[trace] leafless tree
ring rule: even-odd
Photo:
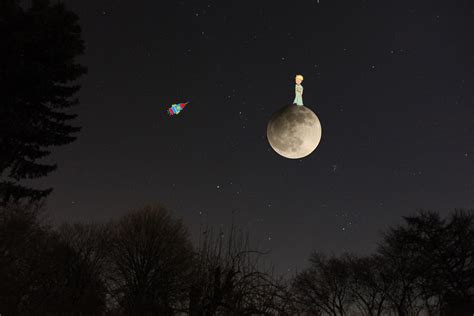
[[[283,283],[274,279],[271,267],[266,266],[263,260],[265,253],[251,247],[248,233],[237,230],[233,224],[228,233],[221,231],[215,235],[212,229],[208,229],[203,232],[204,238],[200,241],[195,258],[192,283],[189,295],[189,315],[196,316],[233,315],[285,315],[289,304]]]
[[[75,261],[70,267],[70,283],[76,284],[76,292],[82,294],[73,296],[79,301],[75,304],[86,306],[93,305],[98,305],[97,297],[100,297],[100,302],[106,309],[106,300],[107,294],[106,281],[106,277],[108,267],[107,262],[107,256],[109,241],[109,227],[105,225],[74,223],[75,224],[65,223],[58,228],[57,232],[61,241],[74,251],[75,255]],[[95,293],[95,296],[90,295]]]
[[[354,299],[354,304],[363,316],[382,316],[386,308],[387,292],[390,288],[390,284],[383,273],[383,264],[380,257],[374,255],[372,256],[362,257],[351,255],[346,258],[349,265],[351,275],[349,284],[350,290]]]
[[[335,316],[339,315],[343,316],[348,314],[350,307],[353,302],[353,298],[350,289],[350,270],[346,258],[328,257],[315,251],[311,256],[310,261],[310,267],[297,275],[294,281],[294,288],[299,302],[307,315],[321,315],[325,313],[331,315]]]
[[[420,287],[422,268],[417,263],[417,249],[412,243],[409,235],[396,233],[397,229],[391,228],[385,236],[383,241],[378,250],[383,262],[383,267],[382,274],[390,285],[386,292],[387,302],[391,309],[396,312],[398,316],[408,316],[417,315],[423,307],[422,302],[424,293]]]
[[[155,205],[136,210],[126,215],[117,222],[111,224],[111,238],[109,247],[110,272],[107,278],[110,292],[119,309],[114,312],[131,315],[173,315],[183,308],[181,304],[185,300],[190,276],[191,261],[193,254],[187,230],[180,220],[173,219],[170,214],[164,207]]]
[[[406,272],[410,268],[412,277],[407,275],[416,286],[416,290],[420,295],[426,310],[433,315],[439,315],[443,309],[447,314],[461,315],[460,309],[473,309],[474,301],[474,211],[455,210],[447,219],[441,219],[438,213],[420,210],[416,215],[404,217],[405,224],[390,231],[384,241],[383,249],[386,258],[400,257],[400,249],[404,249],[403,254],[410,254],[410,263],[403,268]]]

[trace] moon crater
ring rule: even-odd
[[[322,132],[320,121],[314,112],[305,106],[290,105],[284,107],[273,114],[267,126],[267,138],[272,148],[279,154],[284,157],[291,159],[297,159],[305,157],[312,153],[316,148],[321,140]]]

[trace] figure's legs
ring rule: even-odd
[[[296,101],[296,104],[299,106],[303,106],[303,103],[302,98],[298,98]]]

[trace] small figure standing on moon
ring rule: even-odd
[[[295,86],[295,100],[294,98],[293,104],[295,104],[299,106],[303,106],[303,97],[302,99],[303,93],[303,87],[301,84],[301,83],[303,80],[304,79],[302,75],[298,74],[297,76],[296,74],[295,81],[296,85]]]

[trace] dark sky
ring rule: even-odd
[[[98,1],[66,0],[66,5],[80,16],[87,52],[80,59],[90,70],[83,78],[76,124],[83,127],[76,143],[57,149],[52,157],[59,165],[59,170],[39,183],[56,188],[49,200],[50,211],[55,221],[96,221],[117,218],[131,209],[155,202],[163,203],[190,226],[195,237],[201,223],[229,227],[233,214],[238,224],[251,230],[254,242],[272,250],[270,258],[281,272],[304,266],[311,251],[368,253],[374,250],[382,229],[401,222],[401,217],[422,209],[439,211],[443,215],[456,208],[474,208],[474,4],[471,0],[369,1],[356,0],[240,1],[217,0],[151,1],[102,0]],[[266,139],[266,127],[271,114],[294,99],[294,75],[304,74],[304,101],[319,117],[323,130],[322,141],[312,155],[300,160],[284,159],[272,150]],[[170,117],[164,112],[170,104],[187,101],[191,104],[178,116]]]

